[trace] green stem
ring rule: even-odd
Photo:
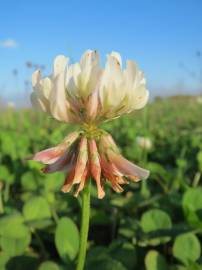
[[[0,189],[0,214],[3,214],[4,213],[4,209],[2,197],[2,192]]]
[[[58,223],[59,219],[59,218],[55,209],[54,207],[55,206],[51,207],[51,210],[53,218],[56,224]]]
[[[77,266],[76,270],[83,270],[84,268],[86,256],[87,243],[88,237],[89,224],[90,214],[90,179],[87,184],[87,185],[83,191],[82,198],[82,218],[81,222],[80,241],[80,248],[79,253]]]
[[[10,183],[6,183],[5,185],[4,194],[4,202],[6,203],[9,199],[10,185]]]

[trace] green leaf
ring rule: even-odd
[[[26,203],[23,208],[23,213],[26,221],[29,221],[43,219],[49,218],[51,217],[51,213],[50,208],[47,202],[44,198],[40,196],[35,196],[37,197],[33,197],[27,202]]]
[[[38,258],[30,256],[23,255],[21,256],[17,256],[10,258],[10,259],[6,265],[6,270],[34,270],[38,269],[38,267],[39,263]]]
[[[68,261],[69,259],[73,260],[76,256],[78,252],[79,248],[79,233],[77,228],[74,222],[69,218],[63,217],[58,222],[55,234],[55,242],[57,250],[60,256],[64,261]]]
[[[155,162],[150,162],[148,163],[148,167],[147,169],[151,171],[153,176],[153,173],[156,177],[156,175],[158,176],[160,175],[163,179],[167,180],[169,178],[169,174],[167,170],[160,164]]]
[[[24,219],[22,215],[18,213],[16,213],[14,214],[5,216],[0,218],[0,235],[3,234],[4,231],[7,226],[11,224],[13,225],[17,223],[18,224],[22,224],[24,221]]]
[[[194,262],[192,263],[190,263],[188,267],[188,269],[189,270],[201,270],[202,269],[202,265]],[[187,270],[187,268],[185,269],[186,270]]]
[[[0,165],[0,181],[3,181],[11,184],[12,182],[13,184],[14,178],[14,177],[9,171],[7,167],[3,165]]]
[[[41,220],[27,221],[26,224],[30,227],[36,229],[43,229],[51,226],[52,224],[53,226],[53,221],[50,219],[39,219]]]
[[[23,253],[28,246],[31,240],[31,235],[29,230],[28,227],[23,224],[24,220],[22,215],[17,213],[15,214],[3,217],[0,220],[0,236],[1,234],[0,245],[1,247],[8,255],[13,256],[19,255]]]
[[[168,242],[170,239],[170,237],[166,236],[160,236],[163,230],[164,231],[172,228],[172,223],[169,215],[165,212],[161,210],[157,209],[153,209],[144,213],[141,218],[141,227],[144,233],[147,233],[150,239],[149,240],[149,244],[154,246],[159,244]]]
[[[95,246],[97,247],[94,247],[88,251],[87,257],[86,260],[88,264],[89,262],[89,264],[95,260],[99,261],[100,260],[104,260],[110,258],[110,257],[107,247],[99,246]]]
[[[64,175],[60,173],[53,173],[55,174],[51,174],[47,175],[46,179],[44,179],[43,183],[45,187],[45,190],[48,191],[60,191],[62,186],[64,182]]]
[[[28,228],[22,222],[22,218],[18,215],[14,215],[9,217],[1,219],[0,227],[1,231],[0,232],[1,236],[0,241],[0,245],[3,251],[5,251],[8,255],[13,256],[22,255],[25,250],[28,246],[31,240],[31,234]]]
[[[96,257],[95,260],[90,263],[85,270],[89,270],[87,269],[94,270],[126,270],[128,269],[124,267],[122,263],[113,259],[109,258],[107,258],[103,260],[96,260]]]
[[[102,225],[109,224],[110,220],[109,215],[107,215],[106,211],[105,211],[102,209],[92,209],[91,214],[91,225],[95,225],[97,224]]]
[[[200,256],[201,252],[201,248],[200,243],[198,239],[194,234],[190,233],[186,233],[181,235],[176,238],[174,243],[173,250],[173,255],[182,262],[186,265],[188,265],[192,262],[195,262]]]
[[[5,252],[0,252],[0,270],[6,270],[6,265],[9,259],[9,255]]]
[[[4,135],[4,136],[1,137],[2,141],[1,148],[2,148],[1,150],[3,154],[8,155],[15,160],[17,158],[17,154],[15,144],[15,142],[13,138],[13,134],[9,134],[7,131]]]
[[[110,244],[110,255],[111,255],[113,259],[120,261],[128,270],[132,270],[134,269],[137,262],[137,256],[135,247],[132,244],[128,243],[122,243],[124,242],[116,243],[114,240],[111,246]]]
[[[152,250],[148,252],[145,258],[145,262],[146,270],[167,270],[168,268],[168,266],[165,259],[161,254],[154,250]]]
[[[28,160],[27,163],[29,169],[39,173],[39,171],[45,166],[41,163],[37,162],[33,160]]]
[[[60,270],[59,266],[55,263],[51,261],[45,261],[47,262],[43,262],[40,266],[38,270]]]
[[[128,203],[129,199],[126,197],[117,197],[117,196],[113,198],[110,203],[112,203],[110,204],[116,207],[121,207],[119,208],[123,207]]]
[[[24,173],[21,178],[21,184],[24,190],[28,191],[32,191],[37,190],[38,186],[37,180],[35,174],[34,176],[33,172],[29,171],[29,172]]]
[[[172,265],[174,266],[170,266],[169,270],[190,270],[192,269],[187,269],[187,268],[181,265]]]
[[[188,189],[184,195],[182,205],[183,203],[183,208],[185,216],[190,225],[194,226],[195,227],[201,227],[202,229],[202,198],[201,193],[202,195],[202,188],[200,187],[196,187],[198,188],[192,188]]]

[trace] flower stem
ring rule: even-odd
[[[76,270],[82,270],[84,269],[86,254],[87,245],[88,235],[89,226],[90,212],[90,180],[89,180],[82,194],[82,217],[81,222],[80,241],[80,248],[79,253],[77,266]]]
[[[3,214],[4,213],[4,209],[2,197],[2,192],[0,189],[0,214]]]

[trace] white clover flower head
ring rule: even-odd
[[[13,101],[9,101],[8,103],[7,101],[7,107],[11,109],[15,109],[16,106],[14,102]]]
[[[100,67],[99,55],[97,51],[87,50],[81,58],[79,63],[72,64],[68,64],[69,59],[62,55],[57,56],[54,62],[53,73],[47,77],[42,77],[39,70],[34,72],[32,77],[33,91],[31,98],[32,104],[40,110],[46,112],[58,120],[70,123],[84,123],[93,122],[96,124],[107,120],[112,119],[139,109],[143,108],[148,101],[149,93],[146,87],[146,81],[143,72],[139,70],[136,64],[129,59],[125,69],[122,68],[122,61],[119,53],[113,52],[107,56],[105,68]]]
[[[196,99],[196,100],[198,104],[202,104],[202,96],[198,96]]]
[[[63,142],[51,148],[38,152],[31,158],[46,165],[42,170],[45,173],[50,173],[58,171],[66,171],[66,178],[61,191],[68,192],[77,185],[74,195],[77,196],[84,187],[90,177],[95,180],[99,199],[105,197],[104,182],[109,181],[114,191],[119,192],[123,191],[122,185],[127,184],[128,180],[136,182],[149,176],[149,171],[139,167],[123,157],[112,137],[106,132],[97,127],[100,123],[120,116],[142,108],[147,103],[149,94],[146,88],[145,79],[143,74],[134,62],[128,61],[125,69],[122,68],[121,57],[116,51],[107,56],[107,61],[104,69],[100,66],[98,52],[89,50],[84,53],[79,63],[68,65],[68,59],[64,56],[57,56],[54,62],[53,73],[48,77],[41,78],[40,70],[34,73],[32,78],[33,90],[31,97],[32,104],[40,110],[49,114],[58,120],[68,123],[75,123],[80,124],[81,130],[70,133]]]
[[[137,137],[136,138],[136,143],[143,149],[149,150],[151,149],[153,145],[151,139],[149,137],[139,136]]]

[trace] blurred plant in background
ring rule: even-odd
[[[135,162],[141,163],[145,150],[137,145],[136,136],[143,136],[151,139],[153,146],[147,153],[144,165],[151,170],[151,176],[146,186],[147,196],[145,197],[139,184],[134,183],[126,187],[125,191],[121,196],[114,193],[108,187],[106,197],[101,201],[97,199],[96,188],[92,186],[92,206],[89,248],[86,269],[134,270],[132,269],[161,270],[169,269],[186,270],[201,269],[202,263],[201,250],[202,228],[202,215],[201,182],[202,166],[202,132],[201,105],[197,103],[196,98],[184,97],[167,98],[154,101],[147,109],[149,117],[146,130],[144,125],[145,111],[139,112],[129,117],[124,117],[113,122],[104,124],[106,130],[113,133],[116,141],[120,145],[124,155]],[[45,270],[73,269],[78,250],[78,229],[79,223],[80,201],[67,194],[61,194],[60,189],[64,178],[63,174],[59,173],[44,176],[39,170],[42,166],[32,161],[27,162],[23,159],[32,153],[56,143],[63,139],[64,135],[73,130],[65,124],[59,124],[53,120],[31,111],[23,110],[1,112],[0,119],[0,230],[0,269],[32,270],[36,269]]]
[[[137,136],[136,141],[138,146],[146,150],[151,150],[152,146],[152,140],[151,142],[150,138],[141,136]]]

